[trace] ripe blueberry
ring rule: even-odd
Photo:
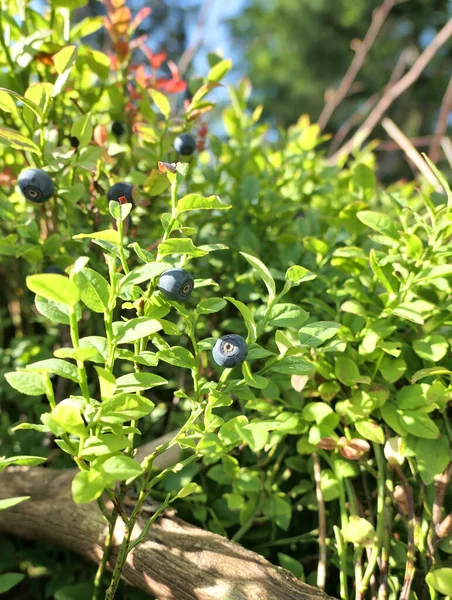
[[[18,178],[18,186],[23,195],[29,200],[36,203],[42,203],[49,199],[53,195],[55,190],[53,181],[48,173],[40,169],[28,168],[21,172]]]
[[[174,268],[166,271],[159,277],[158,288],[166,299],[182,302],[188,299],[192,292],[194,287],[194,280],[191,274],[183,268]]]
[[[116,121],[112,123],[111,132],[118,138],[120,138],[123,134],[125,130],[124,125],[120,122]]]
[[[107,197],[108,201],[114,201],[119,202],[119,197],[125,197],[128,202],[134,204],[134,200],[133,185],[129,183],[125,182],[120,182],[113,185],[108,191]]]
[[[232,368],[236,365],[244,362],[248,353],[248,347],[244,338],[237,334],[227,334],[217,340],[213,348],[212,353],[214,361],[220,366],[228,368]]]
[[[74,149],[76,149],[78,148],[80,143],[77,137],[74,136],[70,136],[69,139],[69,141],[71,145]]]
[[[66,274],[62,269],[55,265],[48,265],[43,271],[43,273],[48,274],[53,274],[66,275]]]
[[[192,155],[196,148],[196,142],[194,138],[189,134],[183,133],[176,137],[174,143],[174,147],[177,152],[183,156],[187,156]]]

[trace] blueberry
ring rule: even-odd
[[[78,148],[80,143],[77,137],[73,136],[70,136],[69,139],[70,145],[75,149],[77,149]]]
[[[48,265],[43,271],[43,273],[48,274],[53,274],[66,275],[66,274],[62,269],[55,265]]]
[[[48,173],[40,169],[28,168],[21,172],[18,178],[18,186],[23,195],[29,200],[36,203],[42,203],[49,199],[53,195],[55,190],[53,181]]]
[[[248,347],[244,338],[237,334],[227,334],[217,340],[213,348],[212,353],[214,361],[221,367],[231,368],[244,362],[248,353]]]
[[[120,182],[113,185],[108,191],[107,197],[108,201],[114,201],[119,202],[119,198],[125,197],[128,202],[134,205],[134,200],[133,185],[129,183],[125,182]]]
[[[196,142],[194,138],[189,134],[183,133],[176,137],[174,143],[174,147],[177,152],[183,156],[187,156],[192,155],[196,148]]]
[[[118,138],[119,138],[124,134],[125,130],[124,125],[120,122],[116,121],[112,123],[111,130],[114,135]]]
[[[192,292],[194,287],[194,280],[191,274],[183,268],[174,268],[166,271],[159,277],[158,288],[166,299],[182,302],[188,299]]]

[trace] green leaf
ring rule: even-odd
[[[417,285],[426,281],[430,281],[437,278],[447,277],[452,275],[452,265],[445,264],[443,265],[437,265],[425,268],[413,278],[413,285]]]
[[[257,330],[255,321],[252,313],[250,309],[242,302],[231,297],[226,297],[225,299],[233,304],[241,313],[246,325],[248,333],[247,340],[246,340],[249,345],[255,342],[257,338]]]
[[[116,390],[116,380],[113,374],[109,371],[101,367],[95,366],[95,369],[98,375],[100,391],[101,401],[105,402],[111,398],[114,394]]]
[[[441,375],[447,375],[452,376],[452,371],[442,367],[434,367],[420,370],[415,373],[411,379],[412,383],[414,383],[426,377]]]
[[[115,344],[131,343],[149,336],[154,333],[158,332],[162,329],[162,325],[160,321],[146,317],[137,317],[121,325],[115,339]]]
[[[176,211],[176,216],[186,211],[197,210],[229,210],[233,206],[222,203],[218,196],[214,195],[206,197],[196,194],[189,194],[180,199],[177,204]]]
[[[277,373],[289,375],[312,375],[315,371],[315,367],[305,359],[300,356],[286,356],[274,364],[271,368],[272,371]]]
[[[26,466],[36,466],[46,461],[45,457],[34,456],[22,455],[15,456],[6,458],[0,458],[0,467],[4,468],[9,465]]]
[[[70,281],[68,277],[57,274],[39,274],[27,276],[26,281],[27,287],[32,291],[38,295],[54,302],[64,304],[72,307],[76,305],[80,298],[79,290],[76,284]]]
[[[315,422],[319,425],[326,419],[330,417],[334,412],[330,406],[323,402],[310,402],[304,406],[301,414],[303,419],[309,422]]]
[[[218,82],[229,72],[232,67],[232,59],[225,59],[227,60],[222,60],[213,66],[210,70],[207,76],[207,80],[210,82]]]
[[[130,441],[125,435],[101,434],[103,435],[88,437],[85,441],[81,456],[84,457],[93,457],[113,454],[130,446]]]
[[[1,126],[0,127],[0,140],[4,140],[9,147],[23,151],[27,151],[41,155],[41,151],[37,145],[26,137],[20,133],[14,130]]]
[[[46,359],[26,366],[26,370],[40,371],[46,373],[52,373],[64,378],[69,379],[78,384],[78,376],[77,367],[73,364],[63,360],[55,359]]]
[[[167,384],[167,380],[151,373],[132,373],[122,376],[117,379],[117,390],[130,393],[150,389],[154,387]]]
[[[398,289],[398,282],[392,274],[388,266],[382,268],[379,264],[374,249],[371,249],[369,256],[369,263],[373,272],[375,276],[378,280],[385,288],[389,293],[396,293]]]
[[[213,297],[215,298],[210,298],[200,301],[197,306],[196,309],[199,314],[212,314],[221,311],[225,307],[227,303],[223,298],[217,298]]]
[[[290,500],[282,493],[274,493],[264,501],[262,509],[264,513],[272,519],[277,526],[285,531],[289,529],[292,513],[292,506]]]
[[[76,278],[77,284],[80,291],[80,295],[81,299],[88,308],[94,312],[101,313],[105,313],[108,306],[110,286],[103,276],[89,268],[86,267],[77,273]]]
[[[145,397],[138,394],[131,394],[123,393],[114,396],[102,404],[102,420],[109,422],[126,422],[132,420],[137,420],[151,413],[155,405],[152,401]]]
[[[175,366],[184,368],[193,369],[195,368],[195,360],[193,354],[186,349],[180,346],[176,346],[167,349],[161,350],[157,352],[157,357],[161,360]]]
[[[53,60],[56,70],[59,75],[54,85],[52,96],[55,97],[61,92],[69,77],[72,68],[77,58],[77,46],[67,46],[53,56]]]
[[[31,498],[31,496],[21,496],[19,497],[14,497],[0,500],[0,510],[4,510],[14,506],[18,504]],[[0,577],[0,588],[1,586],[1,575]],[[1,593],[1,588],[0,591]]]
[[[102,464],[102,469],[108,477],[105,478],[114,481],[118,480],[122,481],[140,476],[143,472],[143,468],[132,458],[121,454],[110,457]]]
[[[20,430],[34,430],[38,431],[42,433],[46,433],[50,431],[50,430],[47,426],[38,424],[26,423],[21,423],[10,429],[14,432]]]
[[[85,432],[85,424],[81,415],[81,408],[79,403],[72,399],[65,399],[56,405],[51,412],[51,418],[66,432],[79,436],[83,436]]]
[[[429,572],[426,577],[426,583],[438,592],[447,596],[452,596],[452,567],[441,567]]]
[[[276,327],[292,327],[299,328],[309,319],[309,313],[294,304],[286,303],[280,303],[282,304],[277,304],[271,309],[269,320],[269,325]]]
[[[440,436],[440,431],[432,419],[426,414],[412,410],[404,410],[402,411],[398,411],[403,426],[408,432],[416,437],[428,439],[433,439],[437,440]]]
[[[0,575],[0,595],[7,592],[21,582],[25,578],[25,574],[19,573],[5,573]]]
[[[274,298],[276,294],[276,287],[275,282],[270,272],[263,262],[257,258],[243,252],[239,252],[247,261],[258,273],[261,278],[264,282],[267,288],[269,295],[270,300]]]
[[[178,492],[177,497],[178,498],[183,498],[196,492],[199,486],[195,482],[191,482],[186,485]]]
[[[306,580],[305,573],[303,566],[299,561],[292,557],[286,554],[279,552],[277,553],[279,563],[283,568],[291,572],[296,577],[300,580],[304,582]]]
[[[436,166],[429,158],[424,152],[422,155],[433,172],[446,193],[447,199],[447,204],[449,207],[452,206],[452,192],[446,178]]]
[[[248,362],[244,362],[242,365],[242,373],[244,377],[246,383],[251,387],[259,389],[265,389],[268,385],[269,382],[268,379],[260,375],[252,373]]]
[[[87,146],[92,139],[93,131],[93,127],[91,119],[91,115],[89,113],[79,118],[72,124],[71,131],[71,135],[77,138],[79,142],[79,147]]]
[[[338,380],[345,385],[351,387],[358,381],[360,377],[360,373],[355,361],[347,357],[338,357],[335,362],[335,373]]]
[[[382,361],[380,365],[380,371],[385,380],[390,383],[394,383],[400,379],[406,371],[407,366],[405,360],[402,358],[393,358],[389,356],[385,356]]]
[[[132,284],[136,285],[143,282],[151,280],[158,276],[165,271],[171,268],[170,263],[158,262],[151,262],[135,268],[120,280],[120,288],[122,288]]]
[[[336,335],[341,326],[339,323],[324,321],[319,321],[305,326],[298,331],[300,344],[314,348],[319,346]]]
[[[301,266],[297,265],[293,265],[287,269],[285,276],[286,281],[292,285],[300,285],[301,283],[315,279],[318,276]]]
[[[111,243],[117,245],[119,244],[119,235],[118,230],[110,229],[89,233],[83,234],[85,233],[74,235],[72,239],[88,239],[99,240]]]
[[[41,121],[43,117],[43,112],[39,106],[29,99],[21,95],[15,91],[0,87],[0,94],[6,94],[13,97],[20,101],[20,103],[26,106],[35,113],[39,120]]]
[[[416,464],[421,478],[426,486],[433,482],[434,478],[444,472],[450,461],[450,456],[449,441],[446,436],[442,436],[438,439],[418,439],[415,450]]]
[[[33,396],[40,396],[45,394],[46,390],[45,380],[41,374],[23,370],[21,371],[11,372],[5,374],[5,378],[11,387],[23,394]]]
[[[38,311],[41,315],[54,322],[62,324],[69,325],[69,314],[70,308],[65,304],[61,303],[57,303],[37,295],[35,298],[35,304]],[[79,306],[76,306],[76,313],[77,321],[79,321],[81,317],[81,311]]]
[[[449,349],[449,345],[445,337],[441,335],[432,335],[421,339],[413,341],[413,349],[420,358],[428,361],[437,362],[446,356]]]
[[[365,420],[361,421],[357,421],[355,424],[356,429],[358,432],[364,439],[369,440],[378,444],[384,444],[385,440],[384,432],[381,426],[374,421],[370,420]]]
[[[400,241],[400,235],[395,227],[393,218],[386,214],[373,211],[361,211],[356,214],[357,218],[364,224],[380,233],[393,239],[393,240]]]
[[[351,515],[347,524],[342,529],[342,533],[346,541],[365,547],[372,545],[376,535],[374,528],[370,522],[365,519],[355,515]]]
[[[237,422],[237,428],[241,437],[250,447],[253,452],[258,452],[264,448],[268,441],[269,437],[269,431],[267,425],[264,423],[255,422],[257,423],[252,423],[242,426]]]
[[[205,256],[209,252],[196,247],[190,238],[172,238],[161,243],[158,247],[159,255],[162,257],[170,255],[178,255],[182,254],[193,257],[200,257]]]
[[[103,474],[92,469],[91,470],[78,472],[72,482],[72,495],[75,503],[79,504],[92,502],[94,500],[100,497],[106,485]]]
[[[170,116],[171,108],[170,103],[167,97],[162,93],[154,89],[147,89],[154,103],[158,108],[160,112],[164,115],[167,120]]]

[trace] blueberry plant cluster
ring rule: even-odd
[[[125,533],[106,598],[114,598],[127,554],[171,503],[185,519],[240,542],[291,570],[300,578],[341,598],[391,600],[452,595],[450,478],[452,341],[450,251],[452,195],[445,179],[433,164],[439,190],[421,184],[395,184],[384,191],[375,178],[375,158],[370,147],[357,150],[345,166],[330,166],[323,159],[318,127],[305,116],[271,143],[267,139],[268,126],[260,121],[261,107],[249,111],[250,83],[245,80],[230,92],[231,102],[221,113],[226,136],[209,135],[205,115],[215,107],[207,98],[230,68],[230,62],[212,54],[208,76],[190,81],[191,101],[180,99],[187,86],[172,63],[162,76],[163,54],[153,54],[135,32],[147,9],[134,16],[120,1],[106,4],[107,19],[88,18],[70,27],[69,15],[78,2],[60,2],[42,16],[26,5],[22,26],[0,13],[0,102],[1,336],[2,454],[0,469],[12,464],[38,465],[48,455],[54,466],[79,465],[72,492],[76,503],[97,502],[108,527],[103,559],[87,597],[101,598],[115,525],[121,519]],[[109,56],[78,41],[105,25],[113,49]],[[149,494],[161,504],[136,540],[131,533]],[[136,446],[171,430],[174,436],[140,461],[135,460]],[[156,458],[175,445],[180,448],[180,461],[162,470],[154,468]],[[137,499],[132,512],[124,511],[124,501],[132,490]]]

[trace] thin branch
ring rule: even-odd
[[[349,141],[328,160],[329,164],[334,164],[341,156],[349,154],[359,142],[361,143],[368,138],[385,113],[397,98],[398,98],[409,88],[413,85],[441,47],[447,42],[452,35],[452,17],[439,32],[432,41],[420,55],[411,68],[399,81],[384,93],[377,105],[369,115],[363,124]]]
[[[329,155],[333,154],[340,146],[354,125],[367,115],[369,111],[373,109],[379,100],[380,94],[376,93],[366,100],[364,104],[343,123],[333,138],[329,147],[328,152]],[[384,92],[403,76],[405,68],[408,64],[411,53],[411,49],[404,49],[401,53],[387,84],[383,91]]]
[[[432,142],[434,135],[430,135],[428,136],[422,136],[411,138],[409,138],[410,143],[416,148],[421,147],[425,147],[429,146]],[[376,148],[376,150],[387,151],[392,151],[399,150],[400,148],[399,144],[394,141],[389,140],[385,140],[380,142]]]
[[[183,53],[179,61],[178,67],[179,73],[181,76],[185,73],[202,43],[204,30],[206,23],[208,14],[212,0],[205,0],[199,12],[199,16],[194,35],[194,41]]]
[[[404,581],[402,589],[400,593],[399,600],[408,600],[415,572],[415,528],[416,522],[413,496],[411,487],[409,485],[401,468],[396,464],[395,469],[400,479],[405,490],[408,508],[408,543]]]
[[[441,141],[441,146],[448,161],[451,167],[452,167],[452,143],[450,139],[446,137],[443,137]]]
[[[420,154],[404,133],[400,130],[392,120],[388,118],[384,118],[382,121],[382,126],[388,134],[398,145],[402,149],[409,160],[413,163],[426,179],[438,192],[442,190],[436,178]]]
[[[445,93],[442,100],[437,123],[435,129],[435,136],[429,150],[429,158],[436,163],[440,157],[440,150],[441,140],[447,131],[449,116],[452,110],[452,77],[451,77]]]
[[[370,26],[364,38],[357,46],[355,55],[349,68],[341,82],[339,87],[324,107],[318,121],[321,131],[325,128],[332,114],[346,96],[364,63],[369,51],[389,13],[395,4],[395,0],[385,0],[381,6],[374,10]]]
[[[325,587],[326,579],[327,553],[326,544],[326,535],[327,531],[326,520],[326,512],[325,503],[321,487],[321,469],[320,460],[318,454],[314,452],[313,457],[314,474],[316,487],[316,495],[318,506],[319,532],[319,557],[317,573],[317,587],[324,591]]]

